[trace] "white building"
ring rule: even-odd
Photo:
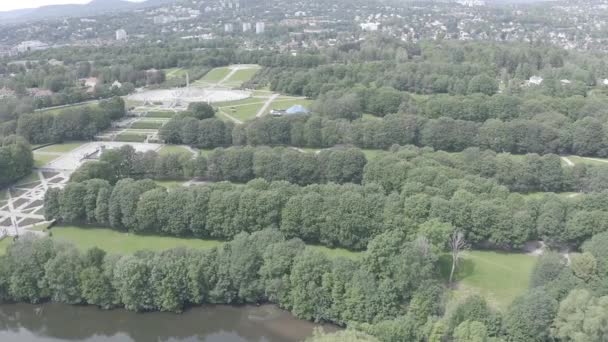
[[[376,31],[378,31],[380,24],[376,22],[368,22],[366,23],[361,23],[360,26],[363,31],[371,32]]]
[[[540,85],[545,80],[542,77],[538,76],[533,76],[529,79],[528,84],[531,85]]]
[[[35,51],[44,50],[49,48],[49,45],[46,44],[40,41],[34,40],[36,41],[24,41],[17,45],[15,48],[19,53],[30,51]]]
[[[242,31],[244,32],[248,32],[252,30],[252,24],[250,23],[243,23],[242,26]]]
[[[256,25],[256,34],[263,34],[265,31],[265,23],[263,22],[257,22]]]
[[[116,40],[119,41],[125,41],[128,39],[128,35],[126,31],[124,29],[120,29],[118,30],[117,30],[115,34],[116,34]]]
[[[228,23],[224,25],[224,31],[227,33],[232,33],[234,30],[233,24],[232,23]]]

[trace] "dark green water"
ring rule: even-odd
[[[2,304],[0,308],[0,341],[5,342],[17,341],[22,342],[79,341],[93,342],[110,341],[192,341],[225,342],[260,341],[277,342],[300,341],[311,335],[314,328],[320,325],[294,318],[291,314],[271,305],[234,307],[230,306],[206,306],[190,309],[182,314],[160,313],[147,313],[141,314],[120,310],[105,311],[91,306],[74,306],[59,304],[32,305],[24,304]],[[325,331],[336,331],[334,326],[324,326]]]

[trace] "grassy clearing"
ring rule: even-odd
[[[145,135],[133,133],[122,133],[118,135],[117,134],[116,139],[117,141],[126,142],[145,142],[147,136]]]
[[[185,182],[182,180],[156,180],[154,181],[157,185],[162,186],[168,189],[171,189],[181,187]]]
[[[173,111],[150,111],[152,112],[148,112],[146,116],[148,118],[171,118],[177,113]]]
[[[34,153],[33,155],[34,159],[34,167],[39,168],[43,167],[44,166],[50,162],[58,158],[60,156],[54,155],[46,155]]]
[[[300,105],[310,110],[312,106],[313,101],[306,99],[284,98],[280,98],[272,102],[272,103],[268,108],[268,114],[272,110],[285,110],[291,107],[296,105]]]
[[[170,79],[181,78],[185,77],[188,71],[187,69],[179,68],[170,68],[168,69],[164,69],[165,75],[166,75],[166,79]]]
[[[547,192],[532,192],[534,193],[521,194],[527,199],[541,199],[550,194],[555,194],[560,197],[570,199],[575,198],[580,195],[580,193],[572,192],[553,193]]]
[[[77,109],[92,108],[90,109],[97,107],[97,104],[93,103],[80,103],[82,104],[77,104],[59,108],[45,109],[43,109],[39,112],[41,112],[49,114],[57,114],[62,112],[66,110]]]
[[[209,82],[216,83],[220,81],[224,78],[230,73],[230,69],[227,67],[222,67],[218,68],[215,68],[208,72],[201,80],[203,82]]]
[[[200,153],[204,156],[207,157],[212,153],[214,149],[199,149]]]
[[[362,116],[362,120],[365,121],[373,121],[382,120],[382,118],[375,116],[371,114],[363,114]]]
[[[322,246],[318,246],[309,245],[307,248],[318,251],[324,254],[328,257],[332,259],[340,257],[351,259],[356,259],[360,258],[363,254],[363,252],[355,252],[344,249],[338,248],[334,248],[334,249]]]
[[[258,98],[253,97],[249,98],[240,100],[223,102],[219,102],[215,104],[216,107],[222,109],[228,109],[233,106],[238,106],[256,103],[261,103],[261,104],[265,103],[267,99],[263,98]]]
[[[367,161],[372,160],[376,158],[385,154],[389,153],[389,152],[384,150],[368,149],[362,149],[362,151],[366,157]]]
[[[244,83],[252,79],[255,75],[260,69],[261,68],[254,68],[250,69],[242,69],[235,72],[224,84],[227,85],[238,87],[240,86]]]
[[[165,145],[160,149],[159,154],[163,155],[170,154],[180,153],[181,154],[192,154],[192,152],[186,148],[182,146],[176,145]]]
[[[263,107],[264,103],[253,103],[255,104],[241,105],[243,106],[225,108],[222,110],[231,116],[243,121],[254,119],[259,110]]]
[[[37,152],[63,153],[67,153],[72,151],[77,148],[85,144],[87,142],[67,142],[69,143],[65,143],[57,144],[45,147],[41,149],[37,150]]]
[[[74,243],[80,250],[85,250],[95,247],[102,249],[109,253],[130,254],[140,250],[146,250],[159,251],[179,247],[206,249],[216,247],[222,245],[221,241],[157,236],[137,235],[130,233],[121,232],[109,229],[92,227],[88,228],[69,226],[55,226],[51,231],[53,239]]]
[[[538,258],[522,254],[505,253],[488,251],[469,251],[465,256],[456,274],[456,279],[459,283],[459,288],[453,294],[457,297],[470,293],[476,293],[484,296],[489,303],[499,309],[506,309],[516,297],[522,294],[528,289],[532,270]],[[449,277],[451,262],[451,255],[443,255],[440,260],[441,271],[446,281]]]
[[[592,158],[592,159],[576,156],[568,156],[567,158],[576,165],[581,164],[591,165],[596,166],[604,166],[608,167],[608,159],[596,158]]]
[[[134,122],[131,126],[130,128],[135,129],[159,129],[163,126],[163,122],[155,121],[145,121],[139,120],[141,121]]]
[[[13,239],[9,237],[8,237],[1,240],[0,241],[0,256],[5,255],[7,250],[8,246],[12,243]]]
[[[32,172],[27,176],[17,181],[16,185],[23,185],[29,183],[36,182],[40,180],[37,172]]]

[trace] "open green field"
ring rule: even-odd
[[[238,106],[256,103],[265,103],[267,100],[267,98],[251,97],[250,98],[239,100],[233,101],[219,102],[214,104],[214,106],[220,109],[224,109],[229,108],[233,106]]]
[[[192,152],[186,148],[182,146],[176,145],[165,145],[160,149],[159,154],[163,155],[170,154],[180,153],[187,154],[192,154]]]
[[[70,226],[55,226],[51,231],[53,239],[70,242],[74,243],[80,250],[86,250],[93,247],[97,247],[102,249],[109,253],[128,254],[133,253],[139,250],[149,250],[156,251],[165,250],[181,246],[189,248],[210,248],[220,246],[223,242],[219,241],[157,236],[139,235],[102,228],[82,228]]]
[[[521,194],[527,199],[541,199],[545,196],[549,194],[553,194],[554,193],[545,192],[532,192],[534,193]],[[563,192],[561,193],[555,193],[557,195],[562,198],[566,198],[570,199],[571,198],[575,198],[580,195],[580,193],[572,192]]]
[[[576,156],[567,156],[568,159],[576,165],[581,164],[591,165],[596,166],[604,166],[608,167],[608,159],[596,158],[588,158]]]
[[[356,259],[360,258],[363,254],[363,252],[355,252],[344,249],[338,248],[331,248],[320,246],[309,245],[305,248],[307,248],[318,251],[326,255],[330,258],[335,258],[342,257],[350,259]]]
[[[133,133],[122,133],[118,135],[117,134],[116,139],[117,141],[126,142],[145,142],[147,136],[145,135]]]
[[[29,175],[23,178],[22,178],[15,183],[17,185],[21,185],[29,183],[36,182],[40,180],[37,172],[31,172]]]
[[[154,181],[157,185],[165,187],[167,189],[172,189],[180,187],[186,182],[182,180],[156,180]]]
[[[379,156],[389,153],[389,152],[384,150],[370,149],[362,149],[362,151],[366,157],[367,161],[372,160]]]
[[[98,105],[95,103],[89,102],[91,103],[85,103],[77,104],[59,108],[45,109],[40,110],[40,112],[51,114],[55,114],[60,113],[66,110],[74,109],[93,108],[94,108]]]
[[[135,129],[159,129],[163,126],[163,122],[157,121],[152,121],[140,120],[138,121],[133,123],[130,128]]]
[[[8,247],[12,242],[12,238],[8,237],[1,240],[0,241],[0,256],[5,254]]]
[[[220,81],[224,78],[230,73],[230,69],[227,67],[221,67],[219,68],[215,68],[208,72],[201,80],[203,82],[216,83]]]
[[[308,99],[299,99],[288,97],[280,97],[271,103],[271,104],[268,108],[267,114],[272,110],[284,110],[288,109],[293,106],[297,105],[301,105],[311,111],[313,101]]]
[[[224,84],[225,85],[236,87],[239,87],[244,83],[252,79],[256,73],[261,69],[259,68],[253,68],[249,69],[242,69],[235,72]]]
[[[173,111],[151,111],[147,113],[146,117],[151,118],[171,118],[177,113]]]
[[[226,107],[222,110],[231,116],[243,121],[254,119],[259,110],[263,107],[264,103],[255,103],[244,105],[232,107]]]
[[[166,79],[171,79],[185,77],[185,76],[188,71],[187,69],[179,68],[170,68],[168,69],[164,69]]]
[[[52,161],[56,159],[61,156],[55,155],[50,155],[34,153],[33,155],[34,159],[34,167],[38,168],[42,167]]]
[[[529,286],[531,273],[536,262],[537,258],[523,254],[506,253],[487,251],[469,251],[461,262],[455,277],[458,282],[458,288],[453,295],[457,297],[473,294],[481,294],[493,306],[500,309],[506,309],[514,299],[525,292]],[[451,255],[443,255],[440,260],[442,273],[447,281],[451,265]]]
[[[87,142],[68,142],[66,143],[56,144],[45,147],[38,150],[36,151],[40,152],[61,153],[66,153],[71,151],[85,144]]]

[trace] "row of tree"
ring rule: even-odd
[[[113,120],[119,119],[125,115],[125,104],[123,99],[118,96],[109,100],[100,101],[98,105],[85,106],[63,109],[57,112],[40,112],[20,115],[17,122],[16,133],[34,144],[56,143],[68,140],[87,140],[91,139],[99,132],[110,127]]]
[[[423,325],[430,315],[440,314],[443,288],[438,282],[437,259],[429,242],[422,237],[412,241],[402,236],[392,236],[398,240],[382,239],[361,261],[341,259],[334,262],[320,252],[306,248],[300,239],[287,240],[277,231],[265,230],[251,234],[240,234],[232,241],[211,250],[194,250],[176,249],[160,252],[143,251],[124,256],[108,255],[96,248],[81,253],[72,245],[60,243],[48,238],[22,237],[8,249],[6,256],[0,257],[0,299],[37,303],[47,300],[71,304],[92,304],[106,309],[120,307],[135,311],[149,311],[153,310],[179,312],[185,307],[204,303],[231,304],[271,302],[291,311],[299,318],[343,324],[347,322],[375,322],[396,317],[406,312],[407,303],[417,303],[411,311],[418,325]],[[387,263],[384,259],[387,255],[392,259]]]
[[[94,179],[79,183],[70,183],[64,190],[52,189],[48,191],[45,200],[46,218],[72,223],[90,223],[107,225],[116,229],[161,234],[229,239],[241,232],[252,232],[272,227],[280,230],[290,237],[298,237],[307,242],[362,250],[372,238],[383,232],[397,229],[409,231],[430,220],[448,223],[464,233],[467,239],[475,244],[489,244],[502,248],[519,248],[532,239],[542,239],[550,246],[577,245],[596,234],[608,230],[608,212],[605,205],[608,192],[580,195],[574,200],[554,194],[531,198],[512,193],[492,180],[460,173],[460,178],[452,178],[457,172],[442,166],[429,166],[412,169],[403,183],[401,193],[393,192],[387,194],[382,187],[374,183],[337,185],[332,183],[302,187],[282,181],[272,183],[258,179],[243,185],[220,183],[168,191],[149,180],[122,179],[113,186],[105,180]]]
[[[94,178],[108,180],[112,185],[122,178],[145,179],[189,179],[193,177],[204,178],[215,181],[247,182],[256,178],[262,178],[268,181],[284,180],[294,184],[305,185],[330,182],[339,183],[362,183],[363,171],[367,161],[362,151],[354,148],[339,148],[323,151],[317,154],[307,153],[288,148],[270,148],[234,147],[226,149],[217,148],[206,157],[201,153],[195,157],[189,152],[160,154],[154,151],[138,152],[129,144],[120,148],[104,151],[98,161],[91,161],[84,164],[71,175],[71,181],[80,182]]]
[[[287,240],[279,231],[265,230],[251,234],[243,233],[222,246],[207,250],[174,249],[162,252],[141,251],[128,256],[108,255],[97,247],[82,253],[71,245],[29,235],[21,238],[8,248],[6,255],[0,257],[0,300],[38,303],[47,300],[70,304],[90,304],[106,309],[121,307],[135,311],[165,311],[180,312],[189,305],[211,304],[275,303],[303,319],[331,322],[351,327],[369,334],[340,333],[344,341],[445,341],[462,342],[481,341],[514,342],[575,341],[604,342],[608,336],[604,323],[608,320],[608,255],[604,246],[608,241],[608,233],[599,234],[583,245],[582,254],[572,254],[570,263],[554,252],[541,256],[533,272],[530,290],[517,299],[503,312],[495,311],[480,295],[469,296],[446,308],[447,291],[440,278],[438,253],[444,248],[445,241],[438,240],[450,230],[422,227],[413,237],[397,230],[382,234],[373,240],[360,258],[348,259],[342,257],[332,260],[320,252],[307,247],[298,239]],[[316,336],[319,341],[336,341],[330,337]]]
[[[399,147],[394,145],[390,150],[369,161],[364,171],[364,182],[369,183],[376,183],[382,185],[387,192],[400,191],[409,178],[425,169],[437,170],[437,166],[446,167],[445,172],[452,179],[463,178],[467,174],[493,179],[513,192],[527,193],[538,192],[596,192],[607,190],[608,166],[579,164],[572,166],[562,166],[562,160],[558,155],[548,154],[541,156],[537,154],[529,154],[521,156],[502,153],[498,154],[489,150],[482,151],[477,148],[469,148],[460,153],[449,153],[441,151],[435,151],[429,147],[421,148],[410,146]],[[434,176],[434,171],[428,171],[428,177]]]
[[[0,189],[27,175],[30,173],[34,163],[30,145],[23,138],[16,136],[10,136],[0,140]]]

